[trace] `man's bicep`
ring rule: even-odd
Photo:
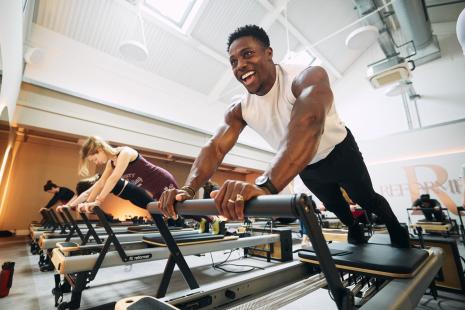
[[[234,145],[237,141],[239,136],[246,124],[242,117],[241,109],[239,104],[234,104],[236,105],[231,105],[225,115],[224,123],[219,127],[217,131],[212,138],[211,141],[214,144],[219,148],[222,153],[227,153]]]
[[[237,141],[241,130],[236,126],[228,124],[224,124],[219,127],[217,131],[210,141],[210,144],[214,145],[220,153],[226,154],[234,145]]]

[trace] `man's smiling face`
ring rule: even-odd
[[[275,69],[272,58],[273,53],[270,47],[266,48],[260,41],[251,36],[246,36],[236,39],[231,45],[229,51],[230,62],[234,75],[239,82],[243,84],[249,93],[259,95],[259,96],[264,95],[272,88],[275,80]]]

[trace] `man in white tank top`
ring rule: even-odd
[[[180,189],[171,189],[163,193],[160,199],[160,209],[166,216],[175,216],[174,202],[193,198],[196,192],[214,173],[226,154],[232,149],[244,127],[248,125],[260,134],[275,150],[276,154],[269,167],[253,184],[235,180],[226,181],[219,190],[213,194],[219,212],[230,220],[243,219],[244,202],[260,195],[278,194],[298,173],[309,190],[324,204],[327,209],[336,214],[349,229],[348,240],[352,243],[358,244],[366,242],[362,229],[352,216],[348,205],[338,187],[343,187],[354,201],[364,208],[374,213],[385,222],[390,234],[392,244],[399,247],[409,247],[408,232],[402,228],[386,200],[374,191],[371,180],[358,147],[350,131],[346,128],[337,115],[327,74],[323,68],[285,65],[275,65],[273,61],[273,53],[268,36],[262,28],[254,25],[248,25],[239,28],[229,36],[228,43],[229,58],[234,76],[247,89],[247,94],[232,103],[226,112],[224,122],[210,140],[202,149],[192,168],[184,186]]]

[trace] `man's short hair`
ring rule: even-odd
[[[431,201],[430,200],[430,195],[428,194],[422,194],[420,197],[420,201],[425,202]]]
[[[227,45],[227,52],[229,52],[230,47],[233,42],[241,37],[250,36],[256,39],[257,40],[266,48],[270,47],[270,41],[268,36],[264,29],[256,25],[246,25],[236,29],[236,30],[229,35]]]

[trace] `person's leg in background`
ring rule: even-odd
[[[310,246],[310,240],[306,229],[301,220],[299,220],[302,238],[301,242],[301,246]]]
[[[308,188],[324,205],[327,210],[335,214],[340,219],[342,223],[348,227],[348,242],[354,244],[361,244],[366,243],[364,235],[363,229],[353,217],[348,204],[344,198],[339,188],[339,184],[335,183],[319,183],[308,170],[304,170],[300,175],[304,183]]]

